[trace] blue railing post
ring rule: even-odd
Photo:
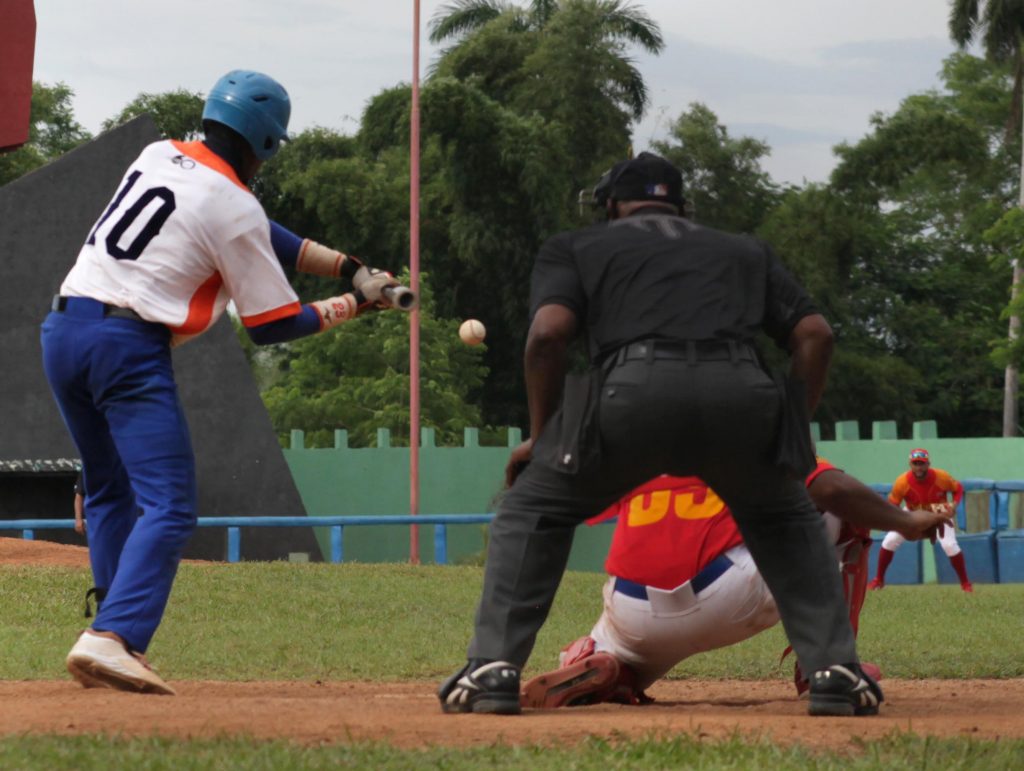
[[[325,527],[330,531],[329,560],[338,564],[344,561],[343,542],[344,528],[350,526],[436,525],[434,533],[435,561],[439,564],[448,564],[447,525],[487,524],[494,518],[494,513],[476,514],[365,515],[227,517],[215,516],[198,518],[197,525],[204,528],[223,528],[227,531],[226,558],[230,564],[241,561],[241,529],[251,527],[273,527]],[[74,519],[20,519],[16,520],[0,520],[0,533],[7,531],[20,532],[25,540],[34,540],[36,530],[73,530]]]
[[[439,565],[447,565],[447,526],[444,524],[438,524],[434,526],[434,541],[435,563]]]
[[[339,525],[334,525],[330,529],[331,563],[341,563],[343,560],[343,528]]]
[[[1002,521],[1002,512],[1008,508],[1008,493],[994,489],[990,494],[989,505],[989,511],[990,529],[997,530],[1005,529],[1006,525]]]
[[[228,563],[236,563],[240,561],[240,527],[227,527],[228,543]]]

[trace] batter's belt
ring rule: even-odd
[[[98,316],[124,318],[149,323],[133,310],[128,308],[108,304],[86,297],[70,297],[54,295],[51,305],[51,310],[55,312],[66,312],[70,306],[77,306],[83,309],[94,310]]]

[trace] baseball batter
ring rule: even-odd
[[[605,701],[636,703],[646,700],[643,691],[683,660],[695,654],[741,642],[779,622],[775,601],[757,570],[728,508],[712,490],[697,477],[661,476],[639,487],[590,523],[619,516],[606,564],[610,577],[604,588],[604,611],[590,634],[563,649],[559,670],[530,679],[523,688],[522,705],[547,708]],[[806,481],[812,500],[824,513],[829,538],[834,545],[855,633],[865,592],[871,527],[884,522],[917,539],[944,520],[935,512],[905,512],[887,504],[879,495],[821,459]],[[807,681],[797,668],[795,678],[798,694],[807,690]],[[877,677],[877,667],[864,664]]]
[[[217,80],[204,105],[202,142],[159,141],[145,148],[125,173],[112,200],[95,222],[42,327],[43,365],[61,414],[82,457],[91,563],[99,605],[93,625],[81,634],[65,661],[70,672],[83,685],[170,695],[175,691],[149,667],[143,656],[162,618],[183,549],[196,525],[196,472],[188,430],[173,375],[170,347],[209,329],[232,299],[243,324],[256,344],[280,342],[327,330],[387,301],[387,289],[397,283],[388,274],[365,267],[358,260],[299,237],[269,220],[248,186],[254,175],[285,141],[291,102],[283,86],[262,73],[236,70]],[[351,279],[353,292],[303,306],[284,275],[285,264],[310,273]]]
[[[897,506],[902,504],[913,510],[936,508],[948,512],[948,516],[953,516],[953,511],[964,497],[963,485],[943,469],[931,468],[928,450],[917,448],[911,451],[909,457],[910,469],[895,480],[888,499]],[[963,592],[972,593],[974,588],[968,578],[964,556],[957,540],[954,527],[947,527],[939,541],[957,575]],[[876,576],[868,586],[873,590],[883,589],[885,585],[885,574],[895,555],[896,551],[906,539],[898,532],[893,531],[887,533],[883,540],[879,553]]]

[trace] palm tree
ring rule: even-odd
[[[504,17],[509,20],[511,30],[519,32],[543,32],[562,13],[574,6],[588,7],[599,15],[601,20],[600,42],[621,45],[636,45],[651,53],[659,53],[665,46],[658,24],[640,8],[625,0],[531,0],[526,8],[504,0],[455,0],[439,8],[430,22],[430,41],[436,44],[451,41],[458,45],[498,18]],[[640,119],[647,104],[647,93],[642,78],[629,59],[622,55],[621,61],[625,66],[626,73],[621,82],[622,101],[634,119]]]
[[[950,34],[954,41],[962,50],[975,40],[980,41],[988,58],[998,62],[1013,62],[1015,77],[1011,115],[1008,124],[1008,135],[1023,126],[1021,93],[1024,76],[1024,59],[1021,45],[1024,34],[1024,6],[1017,0],[952,0],[949,24]],[[1006,368],[1004,389],[1003,436],[1016,436],[1019,419],[1019,373],[1015,362],[1011,361]],[[1022,267],[1018,259],[1012,259],[1013,273],[1011,292],[1011,308],[1015,308],[1022,277]],[[1021,317],[1013,310],[1010,317],[1008,335],[1011,343],[1021,335]],[[1024,152],[1022,152],[1019,206],[1024,210]]]

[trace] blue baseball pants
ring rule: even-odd
[[[197,498],[194,459],[188,429],[173,377],[168,331],[164,326],[132,319],[106,316],[103,304],[87,298],[67,298],[65,311],[49,313],[42,327],[43,366],[60,411],[82,458],[91,566],[96,586],[108,591],[91,628],[119,634],[134,651],[145,652],[163,616],[182,551],[196,525]]]

